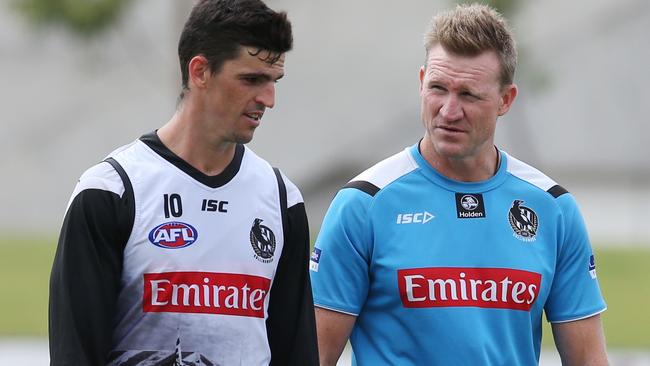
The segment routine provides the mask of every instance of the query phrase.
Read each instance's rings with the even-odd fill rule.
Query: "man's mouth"
[[[263,112],[259,111],[260,112],[256,111],[257,112],[250,112],[244,113],[244,115],[256,121],[258,121],[262,118]]]
[[[461,129],[450,126],[437,126],[437,128],[441,129],[448,132],[453,132],[460,133],[465,132]]]

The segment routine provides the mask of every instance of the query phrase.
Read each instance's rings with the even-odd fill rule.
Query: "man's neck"
[[[432,146],[426,143],[422,140],[420,143],[420,151],[425,160],[442,175],[453,180],[464,182],[479,182],[489,179],[497,173],[499,166],[500,155],[495,146],[491,145],[491,148],[485,153],[474,156],[457,158],[451,157],[445,157],[435,152]]]
[[[236,148],[236,144],[232,142],[227,142],[221,141],[217,136],[211,136],[209,132],[200,128],[201,123],[197,123],[189,118],[188,113],[183,111],[181,107],[164,126],[157,130],[157,134],[163,144],[176,155],[201,172],[209,176],[214,176],[220,174],[230,163],[234,156]]]

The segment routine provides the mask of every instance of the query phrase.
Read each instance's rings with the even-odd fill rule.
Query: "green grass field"
[[[650,350],[650,313],[647,309],[650,304],[650,246],[644,249],[620,248],[606,248],[598,247],[595,251],[598,277],[602,291],[609,309],[601,315],[603,321],[608,348],[638,348]],[[547,322],[544,331],[544,346],[553,346],[550,327]]]
[[[56,244],[55,238],[35,238],[25,239],[13,238],[0,240],[0,294],[0,336],[44,336],[47,332],[47,303],[49,274]],[[630,348],[650,350],[650,314],[647,310],[650,299],[650,249],[605,249],[599,246],[596,252],[598,276],[609,308],[602,316],[609,348]],[[546,326],[544,337],[544,346],[551,347],[550,327]]]
[[[56,245],[56,238],[32,238],[26,239],[16,236],[0,240],[0,292],[2,296],[0,302],[0,336],[18,336],[45,335],[47,331],[47,309],[49,276]]]

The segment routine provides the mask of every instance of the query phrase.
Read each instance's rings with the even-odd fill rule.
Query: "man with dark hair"
[[[599,314],[606,309],[597,281],[593,254],[580,212],[572,195],[544,174],[494,146],[495,121],[509,110],[518,92],[513,82],[517,56],[513,38],[502,16],[485,5],[466,5],[437,15],[425,36],[426,61],[419,71],[421,111],[425,132],[420,142],[362,172],[339,191],[325,217],[310,263],[313,284],[321,365],[334,365],[349,337],[357,365],[533,365],[539,362],[543,311],[552,325],[555,342],[564,365],[607,365],[605,343]]]
[[[284,74],[285,53],[292,48],[291,24],[284,13],[275,12],[258,0],[201,0],[196,4],[182,32],[178,48],[183,84],[177,111],[166,125],[111,153],[105,160],[89,169],[81,177],[69,201],[52,270],[50,286],[49,331],[51,365],[316,365],[318,361],[313,304],[308,271],[309,232],[303,200],[298,188],[279,171],[243,145],[251,141],[266,109],[275,106],[275,84]]]

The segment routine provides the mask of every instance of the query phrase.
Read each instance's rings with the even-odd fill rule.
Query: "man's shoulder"
[[[80,176],[69,200],[67,206],[66,211],[69,209],[76,197],[85,192],[86,197],[92,196],[96,198],[103,197],[107,194],[116,196],[120,198],[124,195],[126,188],[118,172],[106,161],[102,161],[89,168]],[[95,202],[91,200],[87,202]]]
[[[362,191],[372,196],[393,182],[417,169],[418,165],[413,158],[408,147],[400,152],[393,155],[377,163],[349,181],[343,188],[354,188]]]
[[[270,162],[269,162],[264,158],[259,155],[251,148],[247,145],[242,145],[244,148],[244,159],[248,160],[249,164],[253,164],[254,167],[257,168],[261,166],[267,167],[268,168],[272,168],[272,166]]]
[[[102,161],[87,169],[80,177],[78,181],[77,186],[74,190],[78,192],[87,189],[95,189],[112,192],[120,196],[124,193],[124,185],[121,178],[116,170],[107,161]]]
[[[284,184],[286,189],[288,207],[291,207],[299,203],[303,203],[304,200],[300,191],[296,184],[284,174],[281,168],[275,167],[266,160],[255,153],[251,148],[244,144],[245,149],[244,156],[249,162],[248,167],[258,170],[263,169],[270,171],[275,168],[279,174],[279,178],[276,174],[279,184]]]
[[[142,149],[147,145],[141,141],[141,138],[133,141],[127,144],[118,147],[108,154],[104,159],[114,158],[119,161],[124,161],[137,160],[142,158]]]
[[[535,187],[540,190],[545,192],[556,198],[569,192],[565,188],[560,185],[553,179],[538,169],[504,152],[507,162],[507,170],[509,174]]]
[[[98,194],[101,196],[107,193],[116,195],[121,198],[126,191],[126,187],[122,178],[114,166],[107,161],[108,158],[115,156],[121,152],[127,150],[133,146],[136,142],[134,142],[121,146],[114,150],[103,159],[90,167],[83,172],[79,178],[68,202],[68,209],[79,193],[86,192],[86,195],[96,196]]]

